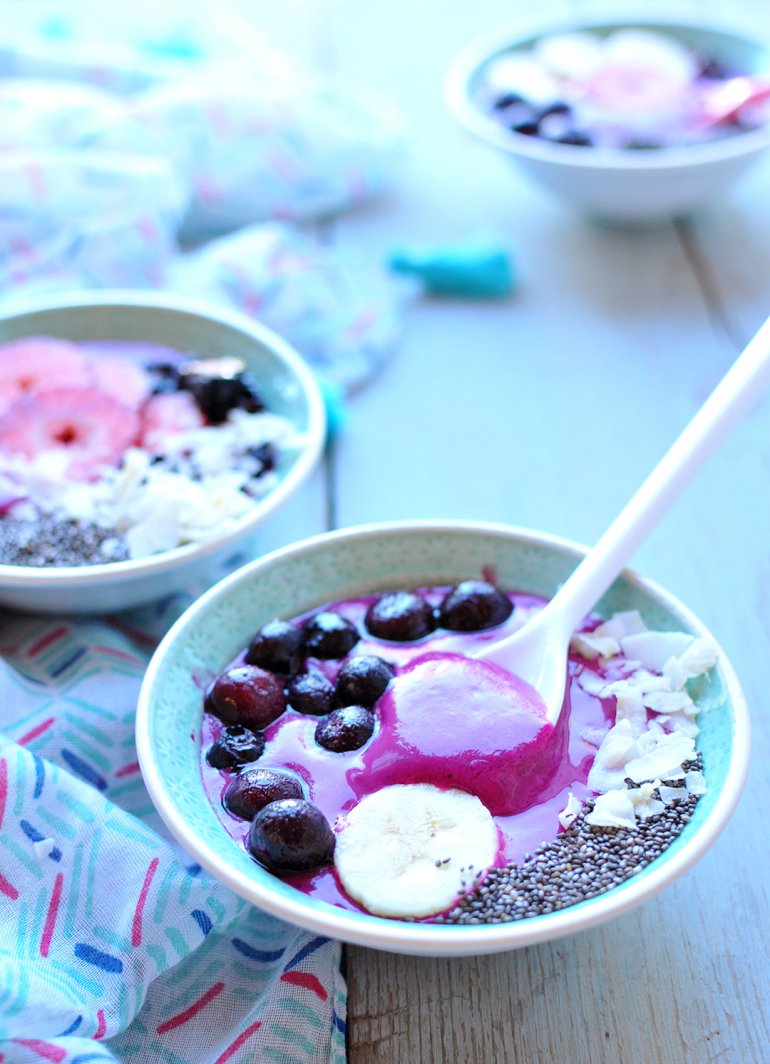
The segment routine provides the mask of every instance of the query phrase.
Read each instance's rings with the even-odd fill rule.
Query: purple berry
[[[262,735],[239,725],[230,725],[224,729],[219,738],[214,741],[207,752],[206,757],[207,762],[214,768],[222,770],[235,768],[258,759],[264,751],[265,741]]]
[[[305,651],[307,655],[322,659],[337,659],[345,657],[359,640],[359,633],[353,624],[339,614],[331,611],[321,611],[306,622],[304,627]]]
[[[375,721],[374,715],[367,709],[361,706],[346,706],[334,711],[317,725],[315,733],[315,741],[325,749],[335,752],[343,752],[358,749],[364,745],[373,733]]]
[[[370,633],[378,638],[394,641],[405,642],[418,640],[431,632],[435,626],[433,611],[426,601],[414,593],[402,590],[385,594],[368,608],[365,619],[366,626]]]
[[[209,690],[206,701],[206,708],[227,724],[240,724],[253,729],[262,730],[279,717],[285,708],[282,684],[273,674],[253,665],[244,665],[229,669],[220,675]]]
[[[252,820],[261,809],[275,801],[292,798],[304,798],[304,791],[298,778],[286,772],[274,769],[249,768],[243,771],[229,782],[223,793],[223,802],[227,810],[234,815],[245,820]]]
[[[479,631],[502,624],[512,613],[513,605],[507,596],[493,585],[485,581],[467,580],[459,583],[448,592],[441,604],[439,611],[439,622],[441,626],[454,631]]]
[[[337,706],[358,705],[370,708],[383,693],[394,675],[394,668],[388,663],[375,655],[360,655],[347,658],[337,675],[334,696]]]
[[[518,134],[529,136],[535,136],[538,132],[538,122],[533,118],[524,118],[514,122],[510,126],[511,131]]]
[[[301,713],[310,715],[323,716],[331,710],[334,689],[330,681],[321,672],[308,672],[294,677],[289,683],[286,690],[287,701],[290,707]]]
[[[266,806],[254,817],[247,839],[247,847],[252,856],[269,871],[276,873],[286,873],[310,871],[323,866],[331,862],[335,843],[335,836],[327,820],[315,806],[302,799],[281,799]]]
[[[247,663],[284,675],[293,674],[300,666],[302,658],[303,631],[292,623],[275,619],[263,625],[252,639],[246,654]]]

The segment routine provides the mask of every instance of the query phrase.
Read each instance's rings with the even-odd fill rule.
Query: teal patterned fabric
[[[260,1061],[344,1064],[346,987],[340,973],[340,944],[295,929],[256,910],[202,872],[166,834],[144,789],[134,747],[134,709],[142,674],[155,640],[181,603],[167,603],[126,619],[69,621],[7,615],[0,628],[0,1062],[4,1064],[116,1062],[123,1064],[218,1064]]]

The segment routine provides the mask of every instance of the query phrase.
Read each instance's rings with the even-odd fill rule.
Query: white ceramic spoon
[[[567,656],[571,634],[620,572],[629,558],[728,432],[759,397],[770,380],[770,323],[768,319],[662,459],[599,540],[541,612],[510,636],[484,649],[475,656],[498,665],[532,685],[545,703],[549,722],[555,723],[559,717],[565,690]]]

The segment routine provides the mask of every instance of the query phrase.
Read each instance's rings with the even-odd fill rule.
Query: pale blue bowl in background
[[[448,583],[493,571],[502,587],[550,597],[586,550],[578,545],[539,533],[504,526],[464,522],[415,522],[366,526],[318,536],[267,555],[226,578],[188,609],[162,642],[150,664],[141,690],[137,719],[137,744],[144,781],[164,821],[183,847],[213,875],[265,911],[322,935],[395,952],[431,955],[480,954],[511,949],[575,932],[617,915],[653,896],[692,866],[714,841],[732,814],[744,784],[748,764],[750,737],[748,713],[739,683],[725,655],[702,685],[697,701],[710,707],[700,717],[699,748],[703,754],[708,790],[681,836],[657,859],[630,880],[600,896],[558,912],[506,924],[483,926],[452,926],[394,921],[344,909],[310,898],[263,870],[225,832],[203,790],[199,761],[202,687],[234,657],[263,623],[275,617],[289,618],[336,599],[392,588]],[[667,592],[628,571],[601,600],[597,611],[605,615],[623,609],[639,609],[649,627],[710,635],[698,619]]]
[[[576,148],[509,131],[491,114],[483,89],[485,73],[494,60],[510,52],[527,51],[540,39],[551,34],[587,30],[603,35],[613,30],[636,28],[659,32],[742,71],[770,78],[770,28],[760,27],[757,37],[730,26],[653,14],[616,14],[604,17],[576,16],[528,21],[502,28],[467,44],[452,61],[445,79],[445,98],[452,116],[471,134],[515,163],[526,175],[563,200],[603,221],[637,225],[688,215],[716,202],[770,147],[770,124],[710,141],[659,150],[636,151],[588,147]]]

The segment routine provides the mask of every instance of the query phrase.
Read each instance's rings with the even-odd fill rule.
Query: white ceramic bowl
[[[308,896],[262,869],[226,831],[204,793],[200,764],[200,728],[203,712],[202,687],[232,660],[262,624],[276,616],[291,618],[336,599],[389,589],[451,583],[493,569],[501,586],[550,597],[586,550],[559,538],[505,526],[466,522],[415,522],[368,526],[321,535],[269,554],[226,578],[190,607],[168,634],[152,658],[140,694],[137,717],[137,747],[143,776],[153,802],[176,839],[201,865],[243,897],[273,915],[322,935],[390,951],[429,955],[479,954],[513,949],[592,927],[652,897],[688,870],[711,845],[729,820],[742,790],[748,765],[750,730],[745,700],[729,662],[722,656],[702,695],[713,705],[702,717],[698,747],[702,753],[708,789],[682,833],[661,856],[617,888],[557,912],[500,925],[455,926],[392,920],[339,908]],[[605,595],[597,608],[604,616],[623,609],[638,609],[650,627],[709,635],[700,621],[680,603],[656,585],[626,572]]]
[[[51,297],[32,303],[18,305],[0,317],[0,343],[28,335],[47,335],[75,341],[126,340],[161,344],[202,357],[234,356],[243,359],[256,379],[268,409],[289,419],[303,433],[304,445],[296,451],[279,456],[277,486],[253,505],[253,509],[223,532],[200,543],[185,545],[150,557],[105,564],[46,568],[0,564],[0,604],[30,611],[73,613],[112,612],[152,601],[197,582],[214,582],[221,574],[223,562],[239,547],[246,544],[260,523],[277,510],[301,485],[319,460],[325,437],[325,414],[323,400],[313,374],[292,347],[272,331],[242,316],[200,301],[171,295],[122,291],[101,291]]]
[[[744,71],[770,74],[770,46],[734,30],[647,17],[639,19],[615,19],[550,23],[526,32],[513,27],[490,34],[466,46],[451,64],[445,82],[445,97],[452,114],[465,128],[488,145],[504,153],[527,174],[555,194],[596,217],[621,223],[642,223],[691,214],[717,199],[770,146],[770,125],[705,143],[647,151],[567,146],[508,131],[489,112],[483,91],[485,72],[493,61],[510,51],[528,50],[537,40],[552,33],[588,30],[601,33],[632,27],[658,31]]]

